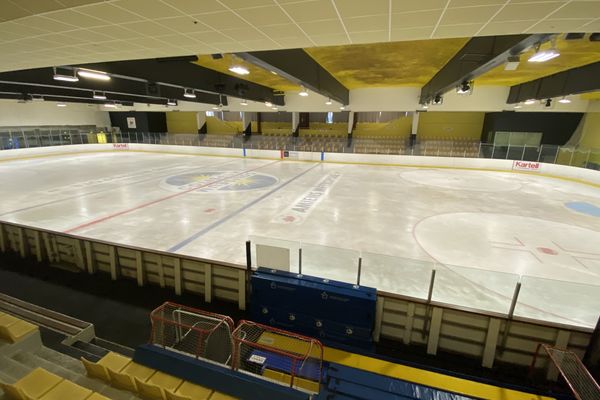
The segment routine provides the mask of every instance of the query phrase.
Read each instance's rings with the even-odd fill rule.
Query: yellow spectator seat
[[[137,391],[138,395],[144,399],[151,400],[163,400],[165,396],[164,394],[164,390],[160,387],[154,384],[149,383],[141,381],[137,378],[134,378],[135,386],[137,387]]]
[[[85,399],[88,400],[110,400],[109,398],[100,394],[96,392],[92,393],[88,398]]]
[[[96,363],[102,366],[109,370],[113,370],[114,371],[119,372],[133,361],[129,358],[114,352],[109,352],[109,353]]]
[[[168,400],[193,400],[191,397],[183,395],[181,395],[168,391],[166,391],[165,394],[165,399]]]
[[[25,394],[23,390],[13,385],[1,382],[0,383],[0,387],[3,391],[7,398],[13,400],[29,400],[32,398]]]
[[[39,399],[40,400],[85,400],[92,394],[92,390],[83,387],[72,382],[68,380],[63,380],[57,385]]]
[[[214,392],[212,396],[208,399],[211,400],[239,400],[236,398],[219,392]]]
[[[40,398],[49,392],[65,379],[41,368],[37,368],[11,386],[16,389],[10,393],[24,395],[26,399],[36,399]],[[20,399],[20,397],[16,397],[15,398]]]
[[[17,342],[30,333],[35,331],[38,329],[37,326],[5,313],[0,313],[0,338],[13,343]]]
[[[134,392],[137,392],[137,388],[135,382],[131,376],[126,374],[114,371],[109,369],[108,371],[110,378],[111,385],[117,388],[127,390]]]
[[[177,390],[175,394],[184,398],[190,398],[194,400],[208,400],[213,392],[213,390],[190,382],[185,381],[181,385]]]
[[[156,371],[152,369],[136,363],[134,362],[130,362],[119,372],[108,369],[108,370],[113,386],[136,392],[137,388],[134,378],[136,378],[143,382],[147,381]]]
[[[92,362],[88,360],[81,356],[81,361],[84,366],[89,377],[99,379],[110,383],[110,377],[107,368],[101,364]]]

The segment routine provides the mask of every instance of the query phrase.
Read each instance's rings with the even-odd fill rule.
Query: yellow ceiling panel
[[[297,85],[278,75],[273,74],[271,72],[240,59],[229,54],[224,54],[222,59],[214,59],[209,55],[199,55],[196,64],[232,76],[275,89],[284,91],[291,90],[300,90],[300,86]],[[243,77],[228,70],[232,65],[238,65],[246,67],[251,73]]]
[[[434,75],[467,42],[467,38],[451,39],[393,42],[372,44],[310,48],[304,50],[348,89],[353,89],[365,87],[421,86],[429,81]]]
[[[513,71],[504,71],[504,64],[496,68],[481,76],[476,79],[476,84],[481,85],[487,85],[510,86],[533,80],[559,72],[600,61],[600,43],[590,41],[586,39],[569,41],[562,39],[558,39],[556,44],[561,56],[543,63],[531,63],[526,61],[534,54],[534,50],[532,49],[522,54],[520,64],[517,70]],[[547,43],[541,47],[544,49],[549,48],[551,44]]]

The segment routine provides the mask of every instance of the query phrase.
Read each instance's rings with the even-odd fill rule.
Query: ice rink
[[[600,188],[571,181],[535,175],[484,171],[376,166],[125,152],[113,152],[58,156],[0,163],[0,219],[88,237],[245,265],[244,243],[251,235],[284,240],[288,243],[255,238],[255,242],[287,245],[294,250],[302,241],[304,273],[355,282],[358,256],[363,258],[361,283],[386,291],[421,298],[426,297],[433,267],[437,272],[432,300],[507,314],[517,281],[522,284],[515,315],[593,327],[600,311]]]

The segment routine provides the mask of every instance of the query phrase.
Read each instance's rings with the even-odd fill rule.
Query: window
[[[326,117],[326,121],[324,121],[328,124],[333,124],[333,112],[328,112]]]

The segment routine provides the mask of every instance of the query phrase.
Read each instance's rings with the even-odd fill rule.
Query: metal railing
[[[358,137],[351,140],[323,135],[315,135],[295,137],[288,135],[196,134],[170,134],[162,132],[131,132],[109,133],[97,129],[92,131],[66,127],[55,128],[0,128],[0,150],[21,148],[76,144],[105,143],[138,143],[233,148],[343,153],[425,156],[502,159],[558,164],[600,170],[600,149],[593,149],[553,145],[530,146],[526,145],[494,145],[466,139],[424,139],[412,144],[407,138],[379,137]]]

